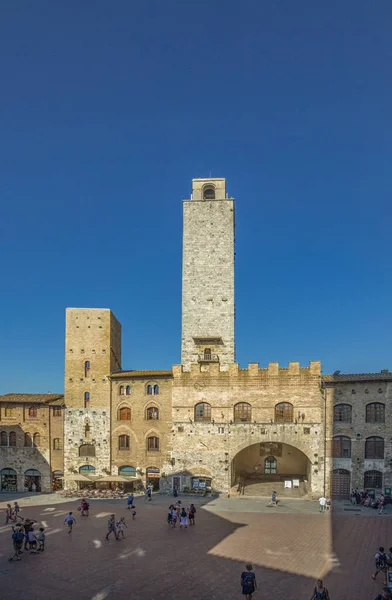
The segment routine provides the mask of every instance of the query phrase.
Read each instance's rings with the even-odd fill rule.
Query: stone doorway
[[[273,490],[281,496],[292,497],[302,497],[311,492],[311,463],[307,456],[299,449],[288,444],[277,442],[265,442],[251,445],[239,452],[232,461],[232,485],[240,495],[255,496],[270,496]]]

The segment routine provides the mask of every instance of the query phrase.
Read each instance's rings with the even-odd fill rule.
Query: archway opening
[[[232,484],[241,495],[258,496],[269,496],[273,490],[279,495],[291,497],[299,497],[304,496],[311,492],[311,463],[307,456],[299,449],[288,444],[277,442],[265,442],[251,445],[237,453],[232,462]]]

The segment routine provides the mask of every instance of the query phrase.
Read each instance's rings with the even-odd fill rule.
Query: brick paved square
[[[24,506],[22,514],[38,520],[46,526],[47,546],[43,556],[24,553],[20,562],[8,563],[12,548],[9,526],[0,526],[0,599],[28,596],[29,600],[58,600],[59,596],[79,600],[131,599],[138,600],[188,599],[193,600],[229,600],[242,597],[239,581],[245,562],[252,561],[260,587],[254,596],[254,600],[269,600],[281,598],[288,600],[309,600],[315,579],[323,576],[332,600],[372,600],[381,589],[381,580],[375,583],[371,580],[374,553],[381,543],[386,547],[392,544],[392,521],[389,516],[345,514],[328,515],[318,514],[317,505],[308,502],[308,511],[288,512],[265,509],[266,500],[258,504],[211,501],[197,508],[196,527],[183,530],[169,528],[166,523],[167,507],[172,499],[156,496],[150,504],[140,498],[136,499],[137,517],[133,523],[124,501],[91,501],[91,517],[81,518],[77,510],[78,503],[69,501],[32,506]],[[112,511],[127,518],[126,540],[105,542],[107,517]],[[70,536],[63,524],[65,514],[72,509],[78,520]]]

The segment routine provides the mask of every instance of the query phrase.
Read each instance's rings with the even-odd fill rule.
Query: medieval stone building
[[[65,397],[0,396],[0,472],[3,492],[14,480],[11,471],[15,471],[18,490],[31,481],[25,473],[32,469],[41,473],[40,490],[48,489],[55,474],[64,473],[65,486],[90,485],[149,485],[162,490],[213,490],[229,494],[267,495],[272,488],[291,496],[330,494],[345,497],[352,488],[382,489],[392,487],[391,407],[392,373],[384,370],[377,374],[322,375],[320,362],[316,360],[304,367],[294,360],[285,368],[274,362],[261,367],[255,362],[242,369],[235,360],[235,319],[234,274],[235,211],[234,200],[227,195],[225,179],[193,179],[191,197],[183,203],[182,347],[181,363],[166,371],[123,370],[121,359],[121,325],[109,309],[66,309]],[[40,445],[28,443],[35,432],[40,435]],[[38,417],[30,417],[29,410],[36,405]],[[15,407],[11,422],[9,407]]]

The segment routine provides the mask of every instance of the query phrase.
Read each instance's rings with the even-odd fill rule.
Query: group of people
[[[108,531],[105,537],[106,540],[109,541],[109,536],[113,533],[116,540],[125,539],[125,530],[127,527],[125,520],[125,517],[122,517],[118,520],[116,520],[115,514],[111,514],[108,520]]]
[[[321,496],[319,499],[319,512],[326,512],[330,511],[332,503],[331,502],[330,498],[324,497],[326,496]]]
[[[385,583],[386,583],[388,569],[392,567],[392,546],[387,553],[385,552],[384,547],[379,547],[379,548],[375,555],[375,571],[373,575],[372,574],[372,579],[375,580],[380,572],[384,573]],[[387,585],[384,585],[383,592],[378,595],[375,600],[392,600],[392,595]]]
[[[175,528],[178,522],[180,529],[189,527],[187,525],[194,526],[195,524],[195,519],[196,507],[192,502],[188,508],[186,508],[182,505],[181,501],[177,501],[175,504],[171,504],[168,509],[167,524]]]
[[[45,547],[45,537],[44,528],[42,527],[35,531],[34,526],[37,521],[27,518],[23,520],[20,516],[21,522],[16,522],[12,527],[12,538],[14,553],[12,557],[10,557],[9,561],[17,560],[21,560],[21,555],[24,551],[28,551],[32,554],[36,554],[39,552],[43,552]]]
[[[376,497],[370,494],[366,491],[359,491],[356,489],[351,492],[350,498],[353,505],[361,505],[365,507],[372,507],[378,509],[378,514],[385,514],[386,510],[385,509],[387,502],[387,497],[382,493]],[[388,500],[390,503],[390,499],[388,496]]]

